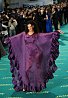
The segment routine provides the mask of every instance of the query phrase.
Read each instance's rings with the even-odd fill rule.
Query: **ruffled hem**
[[[57,70],[57,67],[55,61],[59,55],[59,43],[58,38],[59,40],[60,35],[58,31],[54,32],[54,33],[52,37],[52,40],[50,52],[50,56],[49,63],[49,67],[47,75],[47,81],[45,82],[48,82],[48,80],[53,78],[54,77],[53,73]]]

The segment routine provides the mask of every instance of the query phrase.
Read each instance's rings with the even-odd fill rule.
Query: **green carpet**
[[[64,34],[61,34],[60,39],[59,38],[60,45],[59,50],[60,48],[60,54],[56,61],[57,67],[58,65],[58,70],[55,72],[54,77],[51,81],[50,79],[49,82],[47,84],[47,88],[40,92],[39,93],[29,92],[25,93],[27,92],[15,92],[13,88],[12,81],[12,79],[10,71],[10,66],[8,58],[8,55],[4,56],[0,61],[0,98],[37,98],[35,97],[40,98],[68,98],[68,25],[66,25],[61,28],[63,30]]]

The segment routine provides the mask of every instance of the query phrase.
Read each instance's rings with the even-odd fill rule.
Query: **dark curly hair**
[[[25,28],[25,33],[27,34],[29,31],[27,25],[30,24],[35,27],[32,29],[35,31],[33,32],[37,34],[38,32],[39,34],[39,29],[37,23],[32,20],[28,21],[27,22]]]

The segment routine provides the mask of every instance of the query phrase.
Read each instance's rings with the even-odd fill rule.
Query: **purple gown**
[[[11,67],[12,77],[12,82],[14,85],[14,89],[17,91],[22,91],[23,89],[23,88],[27,91],[39,91],[45,88],[46,86],[46,82],[47,84],[48,80],[53,78],[53,76],[54,78],[53,73],[56,71],[57,67],[55,63],[55,61],[59,54],[59,44],[58,40],[59,38],[59,34],[58,32],[46,33],[42,33],[31,35],[31,36],[27,34],[26,35],[24,31],[23,33],[13,36],[15,37],[11,37],[8,39],[9,53],[9,58]]]

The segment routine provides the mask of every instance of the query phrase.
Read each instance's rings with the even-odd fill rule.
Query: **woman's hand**
[[[64,34],[64,32],[60,30],[57,30],[59,33]]]

